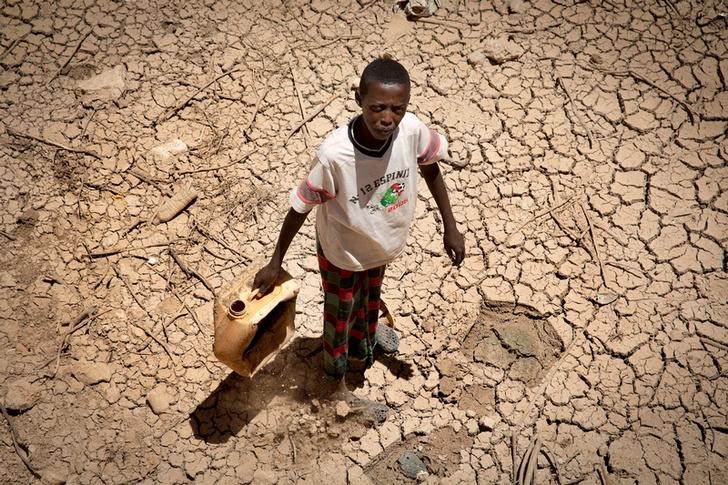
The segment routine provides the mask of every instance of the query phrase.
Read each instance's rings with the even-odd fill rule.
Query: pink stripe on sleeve
[[[423,153],[418,156],[418,164],[426,164],[430,163],[438,152],[440,147],[440,138],[436,131],[429,129],[429,140],[427,145]]]

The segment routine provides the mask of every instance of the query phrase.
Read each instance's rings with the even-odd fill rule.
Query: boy
[[[316,159],[307,177],[291,194],[291,208],[284,219],[276,247],[269,263],[256,274],[253,285],[261,295],[268,291],[278,276],[285,253],[312,208],[317,206],[316,225],[317,249],[324,292],[324,371],[336,384],[335,398],[345,400],[356,408],[373,410],[381,418],[386,418],[386,407],[357,398],[345,387],[344,378],[349,358],[363,361],[366,368],[372,365],[377,338],[391,341],[394,331],[384,325],[378,326],[381,284],[385,266],[402,253],[414,215],[418,166],[435,200],[443,220],[445,249],[454,264],[459,265],[464,257],[464,238],[456,227],[444,182],[436,162],[447,155],[447,142],[442,136],[428,128],[407,110],[410,96],[410,79],[406,70],[399,62],[386,58],[379,58],[370,63],[363,72],[354,98],[363,111],[347,124],[330,133],[320,146]]]

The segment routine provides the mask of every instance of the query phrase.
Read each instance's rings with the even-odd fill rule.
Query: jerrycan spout
[[[242,376],[251,377],[261,368],[274,359],[283,346],[287,344],[294,335],[295,300],[299,289],[297,282],[286,272],[282,271],[270,292],[257,298],[257,290],[253,290],[251,286],[257,267],[251,267],[221,290],[215,300],[214,313],[215,337],[213,347],[214,354],[220,361]]]

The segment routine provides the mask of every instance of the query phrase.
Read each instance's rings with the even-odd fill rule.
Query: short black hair
[[[375,80],[383,84],[401,84],[410,87],[410,78],[406,69],[397,61],[387,56],[383,56],[376,59],[367,65],[362,73],[359,84],[359,91],[361,98],[366,95],[369,84]]]

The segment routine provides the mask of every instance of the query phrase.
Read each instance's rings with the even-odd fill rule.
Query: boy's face
[[[405,84],[383,84],[378,81],[372,81],[368,84],[366,95],[362,97],[357,89],[356,96],[357,103],[362,109],[362,118],[370,136],[376,140],[385,141],[393,132],[401,121],[407,110],[410,94],[409,86]]]

